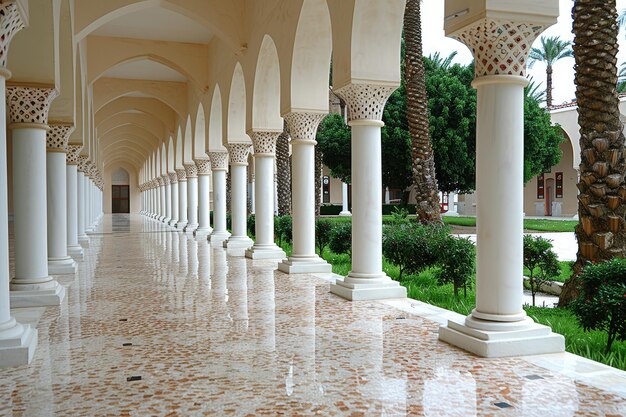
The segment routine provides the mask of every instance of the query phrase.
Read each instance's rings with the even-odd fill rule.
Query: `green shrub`
[[[232,229],[232,217],[230,212],[227,212],[226,215],[226,226],[227,230],[231,231]]]
[[[331,251],[337,254],[347,254],[351,256],[352,242],[352,224],[347,222],[345,223],[341,223],[335,224],[331,231],[329,243],[329,247]]]
[[[249,234],[254,237],[255,235],[255,214],[250,214],[247,219],[247,229]]]
[[[316,241],[316,245],[319,252],[319,256],[323,258],[324,249],[328,246],[333,227],[333,225],[330,221],[321,219],[317,219],[315,225]]]
[[[275,219],[274,225],[275,231],[275,236],[279,241],[278,245],[281,246],[283,241],[290,243],[292,240],[292,219],[290,215],[276,216]]]
[[[410,220],[409,219],[409,212],[406,208],[398,206],[396,206],[393,210],[391,214],[392,217],[391,222],[393,224],[408,224]]]
[[[440,268],[437,277],[440,284],[452,283],[455,298],[459,298],[459,289],[463,288],[464,298],[467,298],[467,290],[471,285],[473,275],[475,268],[475,245],[467,238],[459,238],[449,235],[445,238],[440,240],[441,244],[440,246],[438,264]]]
[[[535,297],[541,286],[545,283],[557,277],[561,274],[561,269],[557,256],[552,249],[552,244],[550,240],[537,236],[525,235],[523,238],[523,259],[524,267],[528,269],[529,273],[529,282],[532,295],[532,305],[535,306]]]
[[[607,332],[607,343],[605,352],[609,352],[614,341],[618,340],[622,341],[626,340],[626,259],[614,259],[609,261],[593,265],[587,265],[579,276],[581,287],[579,296],[572,304],[573,311],[584,330],[601,330]]]

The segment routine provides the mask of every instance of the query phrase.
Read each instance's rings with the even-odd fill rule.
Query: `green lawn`
[[[572,273],[572,268],[573,262],[571,261],[559,261],[560,266],[561,270],[561,274],[553,279],[553,281],[555,281],[564,282],[571,277]],[[524,268],[524,274],[525,276],[529,276],[530,272],[528,268]]]

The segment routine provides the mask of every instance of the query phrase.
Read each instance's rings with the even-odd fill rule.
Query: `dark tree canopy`
[[[383,115],[383,121],[385,125],[382,129],[381,133],[382,145],[382,181],[384,185],[393,188],[405,189],[411,186],[412,182],[411,167],[411,141],[408,129],[408,124],[406,115],[405,96],[405,88],[403,83],[390,97],[386,104]],[[406,200],[408,200],[408,195],[406,195]]]
[[[332,176],[340,179],[346,183],[350,183],[351,165],[351,131],[350,127],[346,125],[341,115],[335,113],[331,113],[321,122],[317,132],[316,139],[318,143],[317,147],[323,156],[323,162],[330,170]]]

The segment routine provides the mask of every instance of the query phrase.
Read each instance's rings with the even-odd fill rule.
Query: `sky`
[[[469,64],[472,60],[472,54],[466,46],[452,39],[445,37],[443,28],[444,16],[444,0],[422,0],[422,26],[424,55],[429,55],[439,51],[444,58],[454,51],[458,52],[454,63]],[[574,58],[565,58],[554,64],[553,91],[553,104],[560,104],[572,101],[575,97],[574,72]],[[557,23],[543,32],[542,36],[558,36],[564,40],[573,41],[571,12],[574,0],[559,0],[560,16]],[[528,74],[536,82],[542,82],[541,89],[545,89],[545,65],[537,61],[532,68],[528,70]],[[619,35],[618,40],[620,48],[618,56],[618,66],[626,60],[626,34],[623,29]],[[618,14],[626,8],[626,0],[616,0]],[[537,47],[540,42],[538,38],[533,46]]]

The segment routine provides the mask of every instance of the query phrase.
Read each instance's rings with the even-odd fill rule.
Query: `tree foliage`
[[[346,125],[341,115],[335,113],[331,113],[322,120],[317,132],[316,139],[318,143],[317,148],[322,154],[323,163],[329,168],[332,176],[339,179],[345,183],[350,183],[351,165],[351,131],[350,127]]]
[[[560,274],[560,267],[557,256],[553,250],[551,241],[538,236],[524,235],[523,240],[523,264],[529,271],[529,281],[531,289],[532,299],[532,305],[536,306],[535,299],[536,295],[542,285]]]

